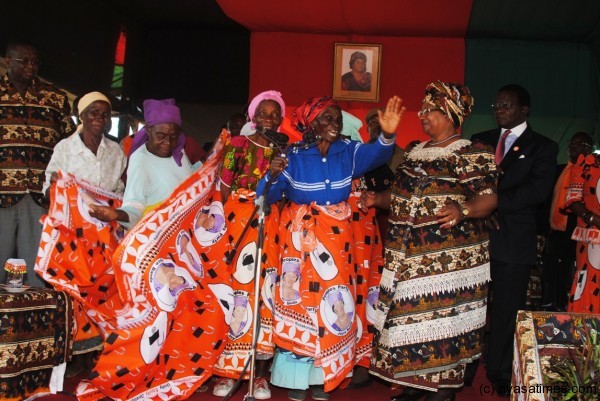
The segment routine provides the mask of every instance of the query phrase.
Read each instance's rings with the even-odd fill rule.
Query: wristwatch
[[[469,214],[469,211],[465,205],[461,203],[458,203],[459,208],[460,206],[461,212],[461,217],[463,218],[467,218]]]

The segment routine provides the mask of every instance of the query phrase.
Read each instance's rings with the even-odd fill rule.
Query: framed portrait
[[[379,101],[379,92],[381,57],[381,45],[371,44],[335,43],[334,60],[333,89],[333,97],[337,100],[345,100],[368,101],[376,102]]]

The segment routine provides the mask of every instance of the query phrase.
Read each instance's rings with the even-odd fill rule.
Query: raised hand
[[[394,96],[388,100],[386,107],[384,111],[378,110],[379,122],[382,131],[386,136],[390,136],[394,134],[399,123],[400,123],[402,116],[407,109],[402,105],[402,99],[397,96]]]

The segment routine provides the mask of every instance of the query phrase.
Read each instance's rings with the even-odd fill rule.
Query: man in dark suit
[[[527,123],[530,106],[530,94],[520,85],[510,84],[500,89],[493,106],[495,117],[499,128],[474,135],[471,140],[481,140],[496,149],[496,159],[501,171],[498,187],[498,205],[493,220],[495,228],[490,231],[490,242],[492,303],[490,314],[490,334],[487,357],[487,374],[490,381],[498,386],[498,390],[507,389],[511,378],[513,350],[513,339],[517,310],[524,309],[530,271],[536,262],[536,211],[550,194],[553,184],[558,146],[555,142],[532,130]]]

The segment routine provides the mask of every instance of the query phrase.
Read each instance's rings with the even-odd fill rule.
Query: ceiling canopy
[[[466,32],[472,0],[432,0],[425,2],[401,0],[340,0],[336,1],[310,0],[297,1],[263,0],[248,0],[241,2],[237,0],[216,0],[227,15],[251,31],[335,34],[349,34],[379,36],[463,37]]]
[[[365,35],[374,36],[436,37],[494,38],[499,39],[574,41],[585,43],[600,44],[600,0],[536,0],[532,1],[514,0],[452,0],[431,0],[426,2],[407,0],[305,0],[299,1],[263,0],[216,0],[226,15],[251,31]]]

